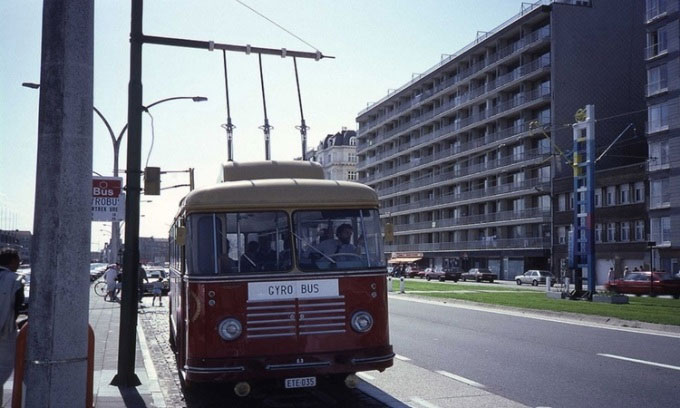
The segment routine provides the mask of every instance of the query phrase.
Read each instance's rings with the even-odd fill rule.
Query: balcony
[[[648,84],[647,87],[647,92],[646,96],[649,97],[667,92],[668,92],[668,83],[667,79],[663,79],[663,80],[656,81]]]
[[[525,166],[535,164],[545,159],[548,155],[536,149],[529,151],[511,155],[494,160],[490,160],[486,162],[457,167],[453,165],[448,166],[447,170],[442,171],[438,174],[432,174],[420,177],[411,181],[403,182],[387,188],[376,188],[378,194],[382,199],[383,197],[396,192],[404,192],[408,190],[417,188],[422,189],[429,188],[436,183],[460,181],[453,179],[473,175],[477,177],[483,177],[485,173],[496,173],[498,168],[520,164]]]
[[[389,207],[385,207],[381,209],[382,213],[390,212],[392,216],[407,212],[411,210],[431,210],[435,207],[461,205],[466,204],[466,201],[477,201],[480,199],[488,200],[500,195],[512,193],[519,193],[531,189],[537,188],[545,191],[549,191],[550,186],[548,181],[541,180],[537,178],[508,183],[481,189],[477,189],[456,193],[447,194],[436,198],[420,200],[410,203],[393,205]]]
[[[431,232],[443,229],[450,229],[457,226],[467,226],[479,224],[507,223],[509,222],[526,224],[531,222],[528,220],[534,219],[538,222],[550,222],[550,209],[534,208],[530,209],[505,211],[492,213],[472,215],[453,218],[440,219],[435,221],[428,221],[394,226],[395,233],[400,233],[409,232],[413,233],[426,231]],[[495,225],[484,225],[490,227]],[[405,234],[396,234],[400,236]]]
[[[500,239],[494,239],[490,237],[483,238],[485,239],[468,241],[413,244],[385,245],[385,252],[422,252],[445,251],[449,252],[477,250],[497,250],[501,249],[508,250],[550,249],[550,238],[535,237]]]
[[[663,44],[655,43],[645,48],[645,56],[646,60],[653,59],[668,54],[668,44]]]

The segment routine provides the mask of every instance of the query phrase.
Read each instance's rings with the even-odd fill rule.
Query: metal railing
[[[517,238],[501,239],[490,237],[483,238],[485,239],[464,241],[415,244],[408,244],[386,245],[385,252],[421,252],[444,251],[483,250],[512,249],[550,249],[550,238],[535,237]]]

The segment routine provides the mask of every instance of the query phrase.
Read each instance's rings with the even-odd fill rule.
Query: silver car
[[[537,286],[540,284],[546,284],[546,278],[549,277],[551,278],[551,286],[553,286],[555,282],[555,278],[551,272],[543,270],[529,270],[524,273],[520,275],[515,276],[515,280],[518,286],[524,284],[522,283],[530,284],[533,286]]]

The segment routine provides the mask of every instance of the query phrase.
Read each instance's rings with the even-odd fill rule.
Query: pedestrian
[[[16,349],[16,343],[17,329],[16,320],[23,306],[24,298],[23,277],[16,273],[21,261],[18,253],[15,249],[7,248],[0,251],[0,389],[9,378],[14,368]],[[0,406],[2,406],[2,394],[0,394]]]
[[[627,266],[623,268],[625,269],[624,270],[623,273],[622,278],[626,278],[624,277],[627,276],[630,272],[629,268]]]
[[[633,272],[639,272],[639,270],[637,266],[635,268],[634,266]]]
[[[162,299],[162,294],[163,280],[162,276],[159,276],[157,281],[153,282],[152,285],[152,306],[154,306],[155,301],[157,296],[158,297],[160,306],[163,306]]]
[[[144,285],[144,281],[149,284],[149,281],[145,270],[140,261],[138,271],[138,302],[141,303],[142,301],[145,290]]]
[[[608,281],[612,281],[614,278],[614,268],[612,267],[611,266],[608,272]]]
[[[104,273],[104,278],[107,284],[107,292],[103,299],[106,301],[113,301],[117,300],[116,291],[116,286],[118,275],[118,269],[116,264],[109,264],[107,268]]]

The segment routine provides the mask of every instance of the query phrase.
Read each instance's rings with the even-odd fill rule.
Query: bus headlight
[[[373,317],[368,312],[364,311],[359,311],[354,313],[351,319],[351,325],[354,330],[361,333],[368,332],[372,328],[373,324]]]
[[[218,327],[218,332],[220,336],[225,340],[229,341],[234,340],[240,336],[242,332],[242,326],[240,322],[236,319],[232,318],[227,318],[220,323]]]

